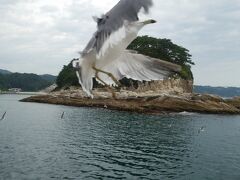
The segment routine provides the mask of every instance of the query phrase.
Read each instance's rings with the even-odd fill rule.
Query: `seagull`
[[[65,112],[63,112],[61,116],[61,119],[65,118],[64,117]]]
[[[4,119],[7,112],[4,112],[4,113],[1,118],[0,121],[2,121]]]
[[[203,126],[198,130],[198,134],[200,134],[200,133],[205,131],[206,127],[207,126]]]
[[[93,98],[92,90],[93,88],[93,77],[100,83],[108,87],[115,86],[120,86],[119,80],[123,79],[124,77],[134,79],[132,80],[144,81],[161,80],[169,75],[171,69],[167,63],[162,63],[157,59],[151,58],[132,51],[126,50],[128,46],[133,40],[137,38],[138,33],[145,25],[157,23],[152,19],[140,21],[138,15],[142,10],[145,14],[149,13],[149,9],[153,4],[152,0],[120,0],[110,11],[100,17],[92,17],[97,24],[97,30],[85,48],[80,54],[80,58],[71,62],[74,68],[80,84],[83,90],[89,97]],[[176,69],[179,71],[179,67],[172,69]]]

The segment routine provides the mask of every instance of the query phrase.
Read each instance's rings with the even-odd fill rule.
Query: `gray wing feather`
[[[138,21],[138,15],[139,11],[143,8],[146,14],[147,13],[149,12],[149,8],[153,5],[152,0],[120,0],[112,9],[100,18],[97,19],[97,24],[98,30],[94,34],[92,38],[86,47],[83,51],[82,55],[86,54],[90,51],[95,48],[98,54],[101,49],[104,43],[112,33],[116,31],[123,26],[125,20],[126,21],[131,22]]]
[[[160,80],[165,78],[174,73],[177,73],[181,71],[181,66],[171,63],[164,61],[139,54],[133,53],[126,51],[121,57],[115,60],[110,64],[109,64],[103,68],[103,70],[112,73],[114,77],[118,80],[120,80],[125,77],[140,81],[145,81]],[[101,73],[99,76],[102,80],[110,85],[115,85],[111,78],[110,77],[106,75]]]

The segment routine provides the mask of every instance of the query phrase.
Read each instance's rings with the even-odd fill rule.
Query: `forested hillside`
[[[0,74],[10,74],[13,73],[7,70],[0,69]]]
[[[24,91],[38,91],[45,88],[49,86],[55,82],[55,77],[50,75],[45,75],[41,76],[34,74],[29,74],[23,73],[25,74],[19,73],[0,73],[0,90],[7,90],[11,88],[20,88]]]

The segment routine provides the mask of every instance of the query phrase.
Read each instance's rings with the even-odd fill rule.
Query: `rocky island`
[[[168,65],[176,66],[177,65],[181,67],[181,71],[162,81],[144,82],[137,82],[132,80],[126,79],[121,80],[122,87],[116,94],[117,98],[113,100],[111,93],[108,92],[95,81],[93,95],[94,93],[94,99],[87,98],[79,86],[75,71],[71,63],[63,67],[62,71],[59,74],[56,81],[58,87],[56,91],[47,94],[47,95],[34,96],[21,100],[24,102],[34,102],[54,104],[82,107],[94,107],[125,111],[153,114],[158,114],[184,111],[201,113],[224,114],[240,114],[240,98],[224,99],[216,95],[200,94],[193,94],[193,82],[194,78],[190,67],[195,64],[192,60],[188,49],[173,43],[168,39],[162,39],[145,36],[141,36],[134,40],[127,49],[132,50],[147,56],[168,62]]]
[[[113,99],[110,93],[103,89],[99,88],[94,90],[95,98],[93,99],[86,97],[81,89],[73,87],[67,90],[61,90],[56,92],[52,92],[46,95],[34,96],[21,100],[23,102],[32,102],[53,104],[80,107],[92,107],[123,111],[151,114],[163,114],[177,112],[185,112],[183,111],[191,112],[213,114],[240,114],[240,98],[224,99],[216,95],[202,94],[195,94],[190,92],[191,83],[183,80],[165,80],[165,81],[150,83],[148,85],[142,86],[135,90],[127,89],[123,89],[116,93],[118,99]]]

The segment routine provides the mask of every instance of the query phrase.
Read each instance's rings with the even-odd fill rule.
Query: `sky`
[[[92,18],[95,15],[99,16],[112,8],[119,0],[0,0],[0,69],[5,69],[15,72],[21,72],[43,74],[52,74],[57,75],[64,65],[68,64],[72,58],[78,58],[78,52],[83,49],[96,29],[96,25]],[[154,0],[154,5],[149,16],[141,16],[142,19],[155,19],[158,23],[144,28],[139,35],[147,35],[159,38],[166,38],[170,39],[175,43],[189,49],[191,54],[193,55],[192,59],[195,63],[193,70],[196,85],[227,86],[236,86],[240,88],[240,0]]]

